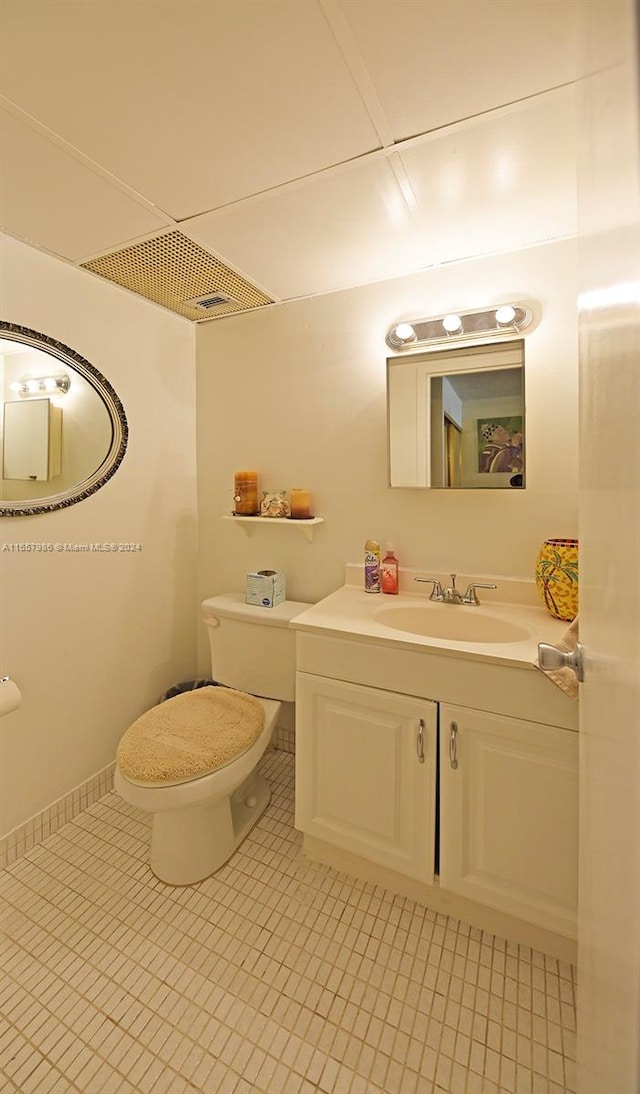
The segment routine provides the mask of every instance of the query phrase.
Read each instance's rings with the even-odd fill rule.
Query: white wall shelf
[[[310,543],[313,539],[315,526],[324,522],[322,517],[314,517],[306,519],[276,518],[256,516],[238,516],[231,514],[222,518],[226,520],[231,520],[240,525],[247,535],[251,535],[257,525],[267,525],[303,529],[306,538]]]

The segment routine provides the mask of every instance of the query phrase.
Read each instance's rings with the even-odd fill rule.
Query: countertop
[[[539,642],[558,643],[566,633],[570,623],[554,620],[541,604],[536,605],[529,596],[526,603],[484,598],[479,606],[458,605],[430,602],[427,594],[418,595],[401,591],[398,595],[366,593],[360,584],[346,584],[290,620],[290,626],[301,633],[312,633],[389,645],[399,648],[423,651],[537,670],[537,646]],[[494,620],[514,623],[526,629],[526,637],[517,641],[469,641],[418,634],[386,625],[379,616],[388,608],[414,607],[426,605],[432,613],[476,613]],[[499,594],[499,589],[492,594],[495,599]]]

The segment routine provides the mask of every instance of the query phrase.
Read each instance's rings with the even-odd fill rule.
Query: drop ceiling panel
[[[396,141],[460,120],[574,80],[578,75],[578,5],[576,0],[375,0],[339,0],[339,8],[344,12]]]
[[[9,99],[177,220],[185,218],[377,148],[377,135],[319,4],[312,0],[165,0],[161,3],[133,3],[129,0],[95,0],[83,3],[52,3],[48,0],[3,5],[0,89]]]
[[[116,247],[127,240],[161,230],[169,223],[167,219],[154,213],[82,162],[66,153],[36,130],[0,107],[0,143],[2,147],[2,168],[0,172],[0,223],[6,231],[72,261],[76,261],[85,255]]]
[[[182,231],[246,271],[275,297],[286,298],[330,291],[401,274],[446,261],[512,249],[572,234],[576,227],[575,164],[572,93],[568,90],[511,110],[502,116],[471,122],[385,158],[369,159],[270,195],[181,224]]]
[[[574,234],[577,228],[575,102],[574,88],[565,88],[531,101],[501,115],[478,120],[402,151],[401,158],[418,205],[435,260],[441,262],[520,247]]]
[[[430,264],[431,256],[415,228],[415,223],[389,162],[383,158],[361,162],[232,208],[181,223],[182,232],[220,254],[238,268],[252,271],[253,278],[276,297],[289,298],[329,291],[395,275]]]

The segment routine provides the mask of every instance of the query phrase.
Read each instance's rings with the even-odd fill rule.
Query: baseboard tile
[[[95,801],[113,788],[113,775],[115,768],[115,761],[35,815],[0,839],[0,869],[6,868],[54,832],[62,825],[90,806]]]

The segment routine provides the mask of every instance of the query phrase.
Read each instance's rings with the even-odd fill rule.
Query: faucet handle
[[[420,583],[431,583],[433,586],[429,599],[436,601],[439,601],[443,599],[443,591],[439,579],[415,577],[414,580]]]
[[[479,605],[480,602],[475,591],[477,588],[492,589],[496,589],[498,585],[490,583],[471,583],[468,587],[462,599],[462,603],[473,605]]]

